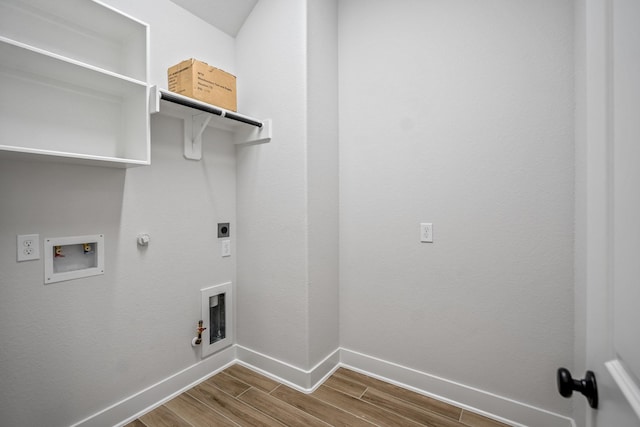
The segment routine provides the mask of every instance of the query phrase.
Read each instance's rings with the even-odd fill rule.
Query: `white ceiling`
[[[258,0],[170,0],[173,2],[233,37],[235,37]]]

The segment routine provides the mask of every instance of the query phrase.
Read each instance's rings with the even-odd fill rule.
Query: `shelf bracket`
[[[202,136],[204,131],[214,116],[213,114],[204,113],[192,116],[188,118],[184,118],[184,158],[192,160],[200,160],[202,157]],[[237,129],[234,134],[234,144],[243,146],[254,145],[270,142],[272,135],[272,121],[270,119],[262,121],[262,127],[254,127],[246,129]]]
[[[184,158],[192,160],[200,160],[202,156],[202,138],[205,128],[213,122],[213,127],[232,132],[234,145],[256,145],[270,142],[272,138],[272,119],[260,120],[234,112],[225,110],[182,95],[159,89],[156,85],[149,88],[149,89],[149,111],[153,114],[161,112],[161,100],[170,108],[164,108],[164,114],[183,119],[184,127]]]
[[[185,159],[194,160],[198,160],[202,159],[202,135],[213,117],[213,114],[198,114],[184,119],[184,155]]]
[[[234,143],[237,145],[253,145],[271,142],[272,136],[272,120],[270,119],[262,121],[262,127],[255,127],[247,129],[239,129],[235,132],[234,139]]]
[[[160,107],[161,93],[158,87],[154,85],[149,88],[149,110],[150,114],[160,113]]]
[[[214,115],[205,113],[203,114],[195,115],[184,119],[184,158],[192,160],[200,160],[202,157],[202,135]]]

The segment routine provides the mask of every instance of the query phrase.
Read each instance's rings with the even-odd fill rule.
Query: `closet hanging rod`
[[[231,112],[199,102],[191,100],[181,95],[174,94],[161,90],[159,91],[161,99],[191,108],[192,108],[232,120],[244,123],[260,128],[262,128],[263,124],[262,122]]]

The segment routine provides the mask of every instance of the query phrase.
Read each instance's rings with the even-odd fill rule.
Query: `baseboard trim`
[[[340,364],[345,367],[417,392],[432,397],[497,420],[522,427],[533,426],[558,427],[576,427],[574,422],[571,418],[504,397],[458,383],[407,367],[350,350],[340,348]]]
[[[348,349],[338,348],[309,370],[305,370],[239,345],[233,345],[153,385],[142,390],[71,426],[80,427],[123,426],[144,414],[235,363],[245,366],[304,393],[311,393],[318,387],[337,369],[342,366],[463,408],[519,427],[544,425],[546,427],[576,427],[574,421],[568,417],[423,372]]]
[[[308,370],[304,370],[295,366],[239,345],[237,345],[237,362],[242,365],[255,370],[266,376],[274,379],[304,393],[311,393],[327,378],[338,368],[340,359],[340,349],[335,350],[312,368]]]
[[[213,355],[138,392],[71,426],[72,427],[88,427],[123,426],[160,405],[173,398],[197,384],[203,381],[236,362],[236,346],[231,346]]]

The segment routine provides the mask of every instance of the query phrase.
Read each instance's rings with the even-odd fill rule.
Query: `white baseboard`
[[[231,346],[157,383],[138,392],[75,424],[70,427],[89,427],[122,426],[132,421],[145,413],[171,399],[236,362],[236,351],[235,346]]]
[[[474,388],[426,373],[346,349],[340,348],[340,361],[343,366],[380,379],[412,390],[503,422],[524,427],[531,426],[560,427],[575,427],[575,423],[571,418],[488,392]]]
[[[237,345],[237,353],[238,363],[246,366],[304,393],[310,393],[322,383],[339,365],[340,349],[335,350],[315,366],[309,370],[305,370],[244,347]]]
[[[311,369],[305,370],[239,345],[233,345],[105,409],[73,425],[73,427],[122,426],[235,363],[248,367],[304,393],[311,393],[329,377],[338,367],[342,366],[441,400],[469,410],[516,426],[575,427],[574,421],[570,418],[523,403],[413,369],[350,350],[342,348],[337,349]]]

